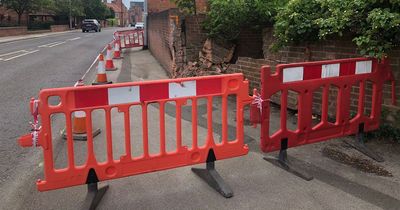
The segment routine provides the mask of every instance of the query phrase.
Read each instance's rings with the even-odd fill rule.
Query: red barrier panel
[[[241,74],[225,75],[154,81],[148,81],[95,86],[74,87],[40,90],[39,100],[31,105],[32,113],[39,113],[42,125],[40,129],[36,124],[33,134],[21,137],[19,141],[20,146],[28,146],[37,145],[43,147],[44,157],[44,179],[37,182],[37,186],[40,191],[50,190],[78,185],[86,184],[91,177],[96,177],[94,182],[119,178],[144,173],[213,161],[212,157],[218,160],[240,156],[248,153],[248,147],[244,144],[243,123],[243,112],[244,106],[250,103],[252,99],[248,94],[248,83]],[[52,124],[51,118],[52,114],[63,113],[68,116],[77,111],[83,111],[86,115],[86,125],[87,133],[91,134],[93,129],[92,122],[92,112],[99,109],[105,111],[107,156],[106,162],[99,162],[96,158],[94,152],[94,140],[91,135],[87,135],[86,163],[78,166],[75,162],[74,142],[72,138],[72,122],[71,117],[66,117],[67,147],[68,166],[60,169],[55,169],[55,152],[53,148],[52,132],[51,128]],[[116,108],[124,115],[125,140],[124,148],[125,154],[117,160],[113,159],[113,147],[111,113],[111,108]],[[130,110],[134,105],[142,109],[142,119],[136,123],[142,124],[143,140],[142,138],[143,152],[142,157],[132,157],[131,149]],[[160,133],[159,143],[160,147],[160,153],[156,155],[149,154],[149,137],[148,106],[154,103],[158,104],[160,113],[159,123]],[[165,104],[170,101],[175,102],[176,106],[176,152],[166,152]],[[207,99],[207,134],[204,146],[198,145],[197,110],[197,103],[199,99]],[[192,132],[191,147],[182,145],[182,106],[188,103],[191,100],[192,120]],[[222,97],[222,131],[221,142],[215,142],[213,136],[213,97]],[[236,139],[228,139],[228,112],[227,108],[228,96],[235,95],[237,112],[236,133]],[[57,96],[61,99],[59,105],[50,105],[48,99],[52,96]],[[102,140],[96,138],[97,142]]]
[[[116,31],[114,34],[114,39],[120,41],[120,45],[121,49],[129,48],[140,47],[144,45],[144,30],[142,29],[130,29],[128,30],[124,30]]]
[[[261,142],[260,146],[263,152],[280,151],[278,157],[264,157],[265,160],[306,180],[312,180],[312,176],[293,165],[287,160],[287,149],[293,147],[319,142],[334,138],[357,134],[357,140],[353,142],[344,141],[356,149],[379,162],[384,162],[383,158],[364,145],[363,132],[379,128],[381,109],[383,84],[389,79],[392,83],[392,100],[395,104],[394,81],[389,65],[386,61],[380,62],[376,59],[364,58],[347,59],[277,65],[275,74],[271,74],[271,69],[268,65],[261,68],[262,85],[261,96],[255,91],[250,115],[252,123],[261,123]],[[297,103],[297,124],[295,128],[287,128],[289,100]],[[280,107],[280,122],[271,121],[271,100],[279,101]],[[313,118],[313,106],[316,99],[320,99],[321,120],[316,122]],[[370,114],[366,113],[366,90],[372,92]],[[357,112],[353,118],[351,114],[351,106],[357,106]],[[334,117],[328,115],[331,107],[336,111]],[[276,131],[271,129],[276,123],[280,123]],[[368,84],[372,84],[372,88],[367,90]],[[358,97],[353,93],[359,89]],[[298,95],[294,100],[293,95]],[[318,96],[314,100],[314,95]]]
[[[380,63],[377,59],[363,58],[355,58],[353,59],[332,60],[326,61],[298,63],[278,65],[275,73],[271,75],[271,70],[269,66],[265,66],[261,68],[262,83],[261,98],[257,98],[259,102],[253,103],[252,110],[253,123],[258,121],[256,112],[262,112],[261,117],[261,149],[265,152],[269,152],[322,141],[334,138],[356,134],[360,131],[360,126],[363,131],[370,131],[378,128],[380,120],[382,99],[383,84],[389,79],[392,83],[392,97],[393,103],[395,102],[394,85],[394,80],[388,63],[384,61]],[[298,115],[297,118],[297,128],[293,130],[287,129],[287,123],[288,113],[287,109],[289,92],[294,92],[298,95],[297,100]],[[271,122],[270,119],[270,104],[271,98],[277,93],[282,93],[277,95],[280,99],[280,125],[278,130],[274,133],[270,133]],[[321,122],[314,126],[312,117],[313,111],[313,94],[320,88],[322,88]],[[338,90],[337,95],[335,120],[333,122],[328,117],[329,98],[332,93],[332,87]],[[364,113],[365,105],[365,90],[367,81],[372,83],[371,113],[369,117]],[[353,85],[357,89],[359,89],[358,104],[351,103],[355,101],[352,94]],[[357,114],[352,118],[350,110],[351,105],[357,106]]]

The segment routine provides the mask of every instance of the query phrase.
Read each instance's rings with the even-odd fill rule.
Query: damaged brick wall
[[[149,49],[152,54],[156,58],[172,78],[175,75],[177,70],[180,69],[185,62],[184,55],[184,50],[182,38],[181,20],[180,19],[178,10],[174,9],[170,9],[159,13],[153,13],[149,15],[148,27],[148,31]]]
[[[199,53],[202,49],[205,42],[207,38],[207,34],[205,30],[203,30],[202,24],[205,19],[206,15],[197,15],[195,16],[189,16],[185,18],[184,24],[185,28],[184,27],[185,36],[186,60],[189,61],[196,61],[199,57]]]

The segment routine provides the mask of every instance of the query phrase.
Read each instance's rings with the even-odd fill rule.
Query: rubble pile
[[[204,44],[202,49],[199,53],[199,57],[197,61],[188,62],[188,64],[183,67],[177,74],[177,77],[190,77],[210,75],[216,75],[226,73],[230,65],[230,61],[232,60],[236,46],[234,44],[226,43],[209,39],[207,39]]]

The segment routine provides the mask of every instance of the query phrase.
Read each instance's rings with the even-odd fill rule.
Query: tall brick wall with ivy
[[[262,65],[269,65],[274,66],[280,63],[287,63],[336,59],[360,57],[356,47],[352,41],[344,38],[340,40],[330,40],[307,46],[293,46],[287,47],[275,53],[269,51],[270,47],[274,40],[272,33],[272,29],[265,29],[263,33],[263,45],[264,59],[258,59],[247,57],[239,57],[236,63],[230,67],[229,72],[242,72],[250,82],[250,87],[259,89],[260,85],[260,69]],[[400,110],[400,49],[395,49],[389,56],[391,65],[396,81],[396,90],[397,106],[391,106],[391,87],[388,83],[384,87],[384,96],[383,98],[384,106],[390,110],[395,111]],[[337,89],[333,88],[330,92],[329,114],[332,118],[336,111],[336,101]],[[321,91],[317,91],[314,95],[314,102],[313,111],[317,114],[321,113]],[[366,89],[367,94],[366,99],[365,113],[370,113],[371,102],[372,98],[371,94],[372,90],[372,84],[367,84]],[[358,102],[358,87],[353,86],[353,90],[351,102],[352,109],[355,113]],[[289,96],[289,108],[296,109],[296,94],[292,93]],[[274,97],[273,101],[279,104],[278,97]]]

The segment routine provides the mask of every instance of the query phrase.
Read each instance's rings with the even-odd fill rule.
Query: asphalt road
[[[15,188],[15,183],[19,183],[27,177],[34,166],[32,162],[40,153],[39,149],[31,148],[25,149],[18,146],[16,141],[18,137],[29,132],[31,117],[29,110],[29,99],[37,96],[40,89],[45,88],[71,86],[82,77],[95,59],[98,54],[112,38],[113,29],[106,29],[99,33],[82,33],[78,31],[38,38],[5,43],[0,44],[0,97],[1,101],[0,110],[0,155],[0,196],[6,200],[12,193]]]

